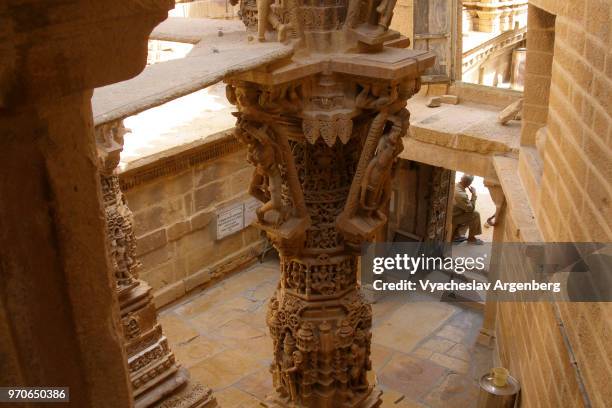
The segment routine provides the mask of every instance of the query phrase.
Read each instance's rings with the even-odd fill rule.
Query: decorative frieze
[[[158,158],[154,157],[148,159],[148,162],[133,168],[129,168],[121,173],[119,177],[120,182],[121,192],[125,192],[140,185],[148,183],[157,179],[175,175],[194,166],[211,163],[226,155],[239,151],[244,148],[242,144],[232,136],[231,132],[225,131],[217,135],[211,135],[200,145],[170,156],[164,155]]]
[[[465,1],[461,4],[464,8],[464,12],[468,17],[468,22],[470,31],[476,31],[492,33],[502,32],[519,28],[525,27],[527,22],[527,14],[528,0],[482,0],[480,1]]]

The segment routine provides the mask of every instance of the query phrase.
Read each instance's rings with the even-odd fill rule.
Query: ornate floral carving
[[[449,195],[449,190],[451,183],[451,171],[440,167],[434,167],[432,179],[431,204],[428,216],[427,235],[426,240],[432,242],[445,242],[447,212]]]

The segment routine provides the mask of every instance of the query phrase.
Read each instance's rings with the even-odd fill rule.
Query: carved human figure
[[[388,30],[393,16],[393,11],[396,4],[397,0],[381,0],[376,9],[378,16],[378,33],[383,33]]]
[[[261,92],[257,100],[257,106],[250,106],[253,111],[258,110],[262,114],[268,115],[271,114],[277,114],[290,112],[292,113],[299,112],[302,107],[302,98],[299,90],[300,86],[295,84],[291,85],[288,85],[272,90]]]
[[[355,99],[355,105],[359,108],[364,109],[381,110],[393,103],[398,97],[398,87],[394,86],[389,89],[389,87],[381,84],[375,83],[371,84],[367,83],[362,85],[362,89]]]
[[[120,161],[120,155],[123,149],[124,139],[125,134],[131,131],[123,126],[123,122],[119,122],[102,125],[96,128],[96,137],[98,156],[100,163],[100,170],[107,174],[113,173],[117,167]]]
[[[280,42],[284,42],[287,37],[288,26],[281,22],[276,14],[272,12],[271,5],[274,0],[257,0],[258,24],[257,26],[258,30],[258,39],[261,43],[265,41],[265,34],[269,24],[277,33],[277,40]]]
[[[351,362],[349,374],[350,376],[351,386],[355,389],[364,389],[368,387],[367,375],[367,371],[371,370],[371,362],[367,354],[366,341],[366,336],[363,330],[359,329],[355,333],[355,339],[350,349],[351,355]]]
[[[283,209],[281,193],[282,184],[282,180],[278,164],[282,162],[278,149],[268,134],[269,130],[268,126],[264,125],[258,128],[247,121],[241,120],[236,128],[236,137],[248,145],[247,160],[256,167],[250,184],[249,191],[253,196],[264,203],[256,212],[259,221],[263,223],[270,223],[278,225],[282,221],[283,215]],[[266,216],[270,211],[270,216]]]
[[[289,393],[289,397],[291,401],[297,401],[298,396],[297,391],[297,380],[296,375],[303,361],[303,357],[301,352],[295,348],[295,341],[293,337],[290,333],[287,333],[284,339],[283,348],[283,353],[281,361],[281,379],[284,390]]]
[[[402,135],[402,128],[401,123],[392,123],[391,129],[385,134],[380,139],[375,156],[367,166],[362,182],[362,186],[360,194],[360,207],[365,210],[370,211],[378,210],[387,200],[389,193],[388,188],[393,162],[403,148],[401,139]]]

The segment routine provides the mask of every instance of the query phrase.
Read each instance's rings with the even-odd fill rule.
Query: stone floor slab
[[[173,313],[168,313],[159,315],[159,323],[161,324],[164,333],[169,340],[170,343],[174,345],[179,345],[199,336],[198,331],[186,321]]]
[[[441,384],[424,399],[428,406],[432,408],[447,408],[451,407],[472,408],[476,407],[478,395],[478,387],[469,377],[453,373],[449,373]]]
[[[198,362],[214,355],[223,350],[224,346],[222,342],[202,336],[201,335],[193,339],[174,348],[173,351],[178,361],[183,365],[189,368]]]
[[[254,396],[261,401],[265,401],[267,396],[273,392],[272,378],[268,368],[265,368],[245,377],[238,382],[235,387]]]
[[[473,344],[482,322],[481,313],[437,301],[416,301],[414,296],[383,296],[373,306],[374,324],[371,354],[373,369],[367,376],[372,384],[377,384],[384,390],[383,407],[404,408],[436,408],[443,407],[472,408],[462,402],[474,397],[467,384],[477,387],[477,380],[491,365],[491,350]],[[272,390],[269,366],[272,356],[272,343],[266,324],[267,299],[273,292],[278,280],[278,262],[273,261],[255,266],[236,274],[163,312],[160,319],[171,344],[175,344],[175,351],[178,361],[189,368],[195,379],[213,388],[222,408],[257,407]],[[457,377],[448,376],[454,371],[465,372]]]
[[[418,400],[424,396],[438,384],[445,371],[445,369],[427,360],[423,360],[413,357],[405,355],[400,355],[388,363],[382,371],[378,379],[383,386],[401,393],[411,400]]]
[[[260,401],[253,396],[245,392],[233,387],[227,388],[214,394],[220,407],[254,408],[257,407],[261,408]]]
[[[391,316],[384,322],[375,328],[373,332],[373,341],[384,346],[406,353],[408,353],[414,349],[416,345],[429,336],[449,318],[455,313],[456,309],[449,305],[436,302],[416,302],[406,304],[395,310]]]
[[[462,360],[438,353],[434,353],[429,360],[441,366],[445,367],[454,372],[465,374],[469,372],[469,363]]]
[[[237,382],[247,375],[264,367],[266,364],[246,350],[244,351],[233,349],[231,350],[226,350],[200,362],[192,367],[190,371],[194,379],[210,387],[214,390],[222,389]]]

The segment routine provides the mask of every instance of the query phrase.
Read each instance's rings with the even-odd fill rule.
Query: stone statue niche
[[[247,27],[259,41],[280,41],[292,46],[296,52],[286,60],[226,78],[228,100],[237,107],[235,136],[248,146],[247,160],[255,167],[249,192],[261,202],[255,225],[264,230],[280,254],[280,283],[268,306],[267,321],[273,341],[273,359],[270,369],[275,389],[267,404],[278,407],[376,407],[381,404],[380,391],[369,381],[372,310],[361,294],[356,275],[361,244],[373,240],[385,226],[393,170],[409,125],[409,114],[405,102],[420,89],[420,75],[433,64],[433,54],[423,51],[392,48],[384,44],[400,35],[388,30],[395,1],[313,0],[264,0],[257,2],[242,0],[241,16]]]

